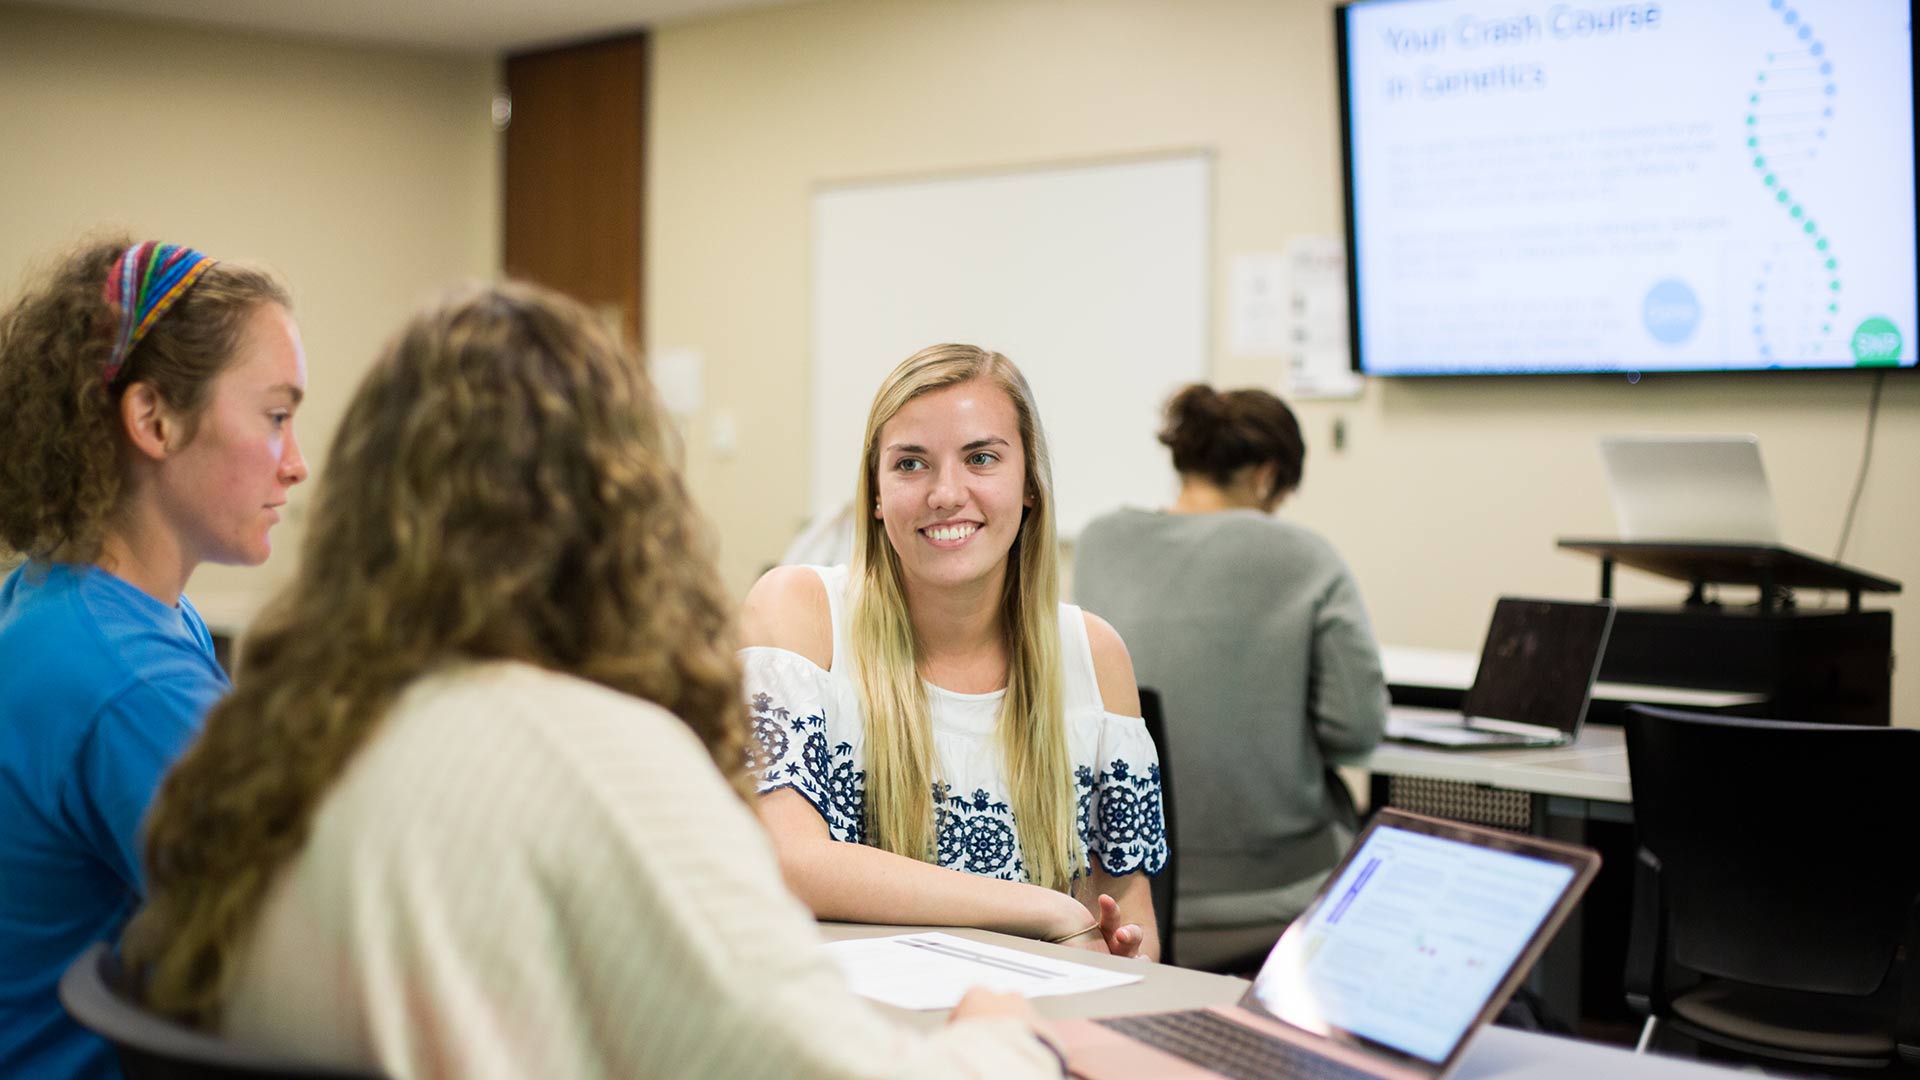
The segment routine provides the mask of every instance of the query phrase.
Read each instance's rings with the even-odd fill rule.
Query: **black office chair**
[[[113,1044],[127,1080],[384,1080],[379,1074],[295,1064],[174,1023],[152,1014],[121,995],[122,973],[118,958],[106,943],[96,943],[71,964],[63,975],[58,990],[61,1003],[78,1022]]]
[[[1920,862],[1912,847],[1920,831],[1920,730],[1738,719],[1635,706],[1625,716],[1638,851],[1626,980],[1628,1005],[1646,1018],[1640,1049],[1662,1028],[1748,1056],[1828,1068],[1884,1068],[1901,1060],[1920,1063]]]
[[[1161,947],[1160,962],[1175,964],[1175,927],[1174,916],[1177,893],[1178,846],[1176,842],[1174,793],[1168,736],[1161,699],[1157,691],[1141,686],[1139,693],[1143,717],[1147,731],[1155,746],[1160,763],[1164,822],[1169,850],[1167,864],[1161,873],[1150,879],[1150,891],[1154,906]]]

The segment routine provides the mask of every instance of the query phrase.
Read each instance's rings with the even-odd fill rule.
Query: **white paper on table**
[[[822,946],[858,995],[909,1010],[951,1009],[970,988],[979,987],[1031,997],[1053,996],[1103,989],[1138,982],[1142,977],[976,942],[944,933],[932,932],[832,942]]]

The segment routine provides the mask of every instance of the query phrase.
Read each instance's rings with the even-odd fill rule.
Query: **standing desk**
[[[1860,610],[1862,593],[1898,594],[1902,583],[1800,551],[1777,546],[1714,542],[1562,539],[1559,548],[1591,555],[1600,561],[1600,599],[1612,599],[1615,564],[1689,584],[1690,594],[1681,606],[1618,606],[1601,673],[1610,678],[1695,686],[1758,690],[1770,700],[1765,715],[1785,720],[1886,726],[1891,720],[1892,612]],[[1846,611],[1799,609],[1793,600],[1792,589],[1837,590],[1847,594]],[[1707,585],[1755,586],[1759,595],[1753,607],[1724,605],[1708,597]]]
[[[822,923],[822,934],[831,941],[935,930],[984,943],[1144,976],[1141,982],[1089,993],[1036,999],[1031,1003],[1043,1019],[1092,1018],[1141,1012],[1234,1004],[1249,985],[1242,979],[1092,953],[1082,950],[977,929]],[[1637,1056],[1619,1048],[1491,1026],[1475,1038],[1453,1080],[1723,1080],[1744,1074],[1696,1062],[1655,1056]],[[909,1011],[885,1005],[874,1006],[909,1027],[929,1029],[945,1022],[946,1011]]]

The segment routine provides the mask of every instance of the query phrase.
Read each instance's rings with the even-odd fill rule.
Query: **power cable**
[[[1886,371],[1876,373],[1870,399],[1862,457],[1857,478],[1851,496],[1833,561],[1837,563],[1841,561],[1847,545],[1870,465],[1877,418]]]

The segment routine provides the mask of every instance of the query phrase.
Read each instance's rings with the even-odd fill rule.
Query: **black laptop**
[[[1578,602],[1505,597],[1497,602],[1474,680],[1459,711],[1395,707],[1390,714],[1386,734],[1392,740],[1453,749],[1544,747],[1573,743],[1585,719],[1615,611],[1612,601]]]

